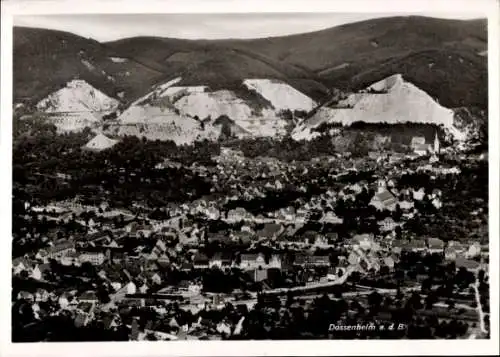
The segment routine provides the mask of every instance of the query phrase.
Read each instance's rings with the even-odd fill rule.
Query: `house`
[[[115,313],[109,313],[111,314],[106,314],[102,319],[103,324],[105,329],[108,330],[114,330],[121,324],[119,315]]]
[[[398,202],[397,198],[389,191],[387,189],[383,189],[376,193],[370,202],[370,205],[374,206],[377,210],[387,210],[394,211]]]
[[[144,265],[143,267],[143,271],[147,271],[149,272],[153,271],[157,271],[161,268],[156,260],[147,260]]]
[[[384,265],[390,269],[391,271],[394,267],[395,263],[394,259],[390,256],[386,257],[383,260]]]
[[[110,283],[111,286],[115,292],[121,289],[122,285],[121,283],[117,281],[114,281]]]
[[[360,257],[355,251],[351,251],[349,255],[346,260],[343,260],[344,264],[348,264],[353,265],[358,264],[361,258]]]
[[[34,262],[30,260],[23,257],[21,257],[13,259],[12,264],[13,274],[15,275],[19,275],[22,271],[26,271],[28,272],[32,271],[33,268],[35,264]]]
[[[400,200],[399,205],[401,210],[406,211],[412,209],[414,206],[414,202],[405,200],[401,201]]]
[[[227,220],[230,221],[237,222],[243,220],[249,220],[253,219],[253,215],[241,207],[237,207],[237,208],[230,210],[227,214]]]
[[[430,253],[442,253],[444,250],[445,244],[441,239],[437,238],[428,238],[427,242],[428,248]]]
[[[27,291],[20,291],[17,296],[17,299],[20,300],[25,300],[30,302],[34,302],[35,298],[33,294]]]
[[[35,301],[39,302],[43,301],[44,302],[49,300],[50,295],[48,291],[44,289],[40,288],[38,288],[35,293],[34,296]]]
[[[127,254],[123,252],[117,251],[118,252],[113,252],[111,256],[111,262],[114,264],[122,264],[126,259],[127,261]]]
[[[240,268],[244,270],[265,269],[275,268],[276,269],[281,269],[282,265],[281,257],[278,255],[272,255],[268,262],[266,260],[264,254],[261,253],[257,254],[242,254],[241,259]]]
[[[424,156],[428,154],[430,151],[431,150],[430,145],[426,144],[416,144],[413,148],[414,153],[420,156]]]
[[[282,208],[279,213],[281,217],[280,218],[284,220],[288,220],[291,221],[295,220],[296,214],[294,207],[288,206],[290,207]]]
[[[109,239],[109,240],[106,245],[105,243],[103,246],[109,248],[121,248],[122,246],[118,244],[116,240],[112,239]]]
[[[231,327],[227,322],[221,321],[223,322],[218,323],[216,329],[216,331],[220,334],[225,336],[229,336],[231,333]]]
[[[266,223],[262,229],[256,232],[256,235],[260,238],[275,239],[279,237],[285,231],[284,227],[280,224],[274,223]]]
[[[151,235],[153,230],[152,226],[148,225],[142,225],[135,221],[130,223],[125,227],[126,232],[132,236],[136,237],[140,237],[143,236],[143,237],[147,238]]]
[[[225,252],[223,253],[219,252],[213,255],[209,262],[209,268],[217,267],[218,269],[227,268],[231,267],[232,263],[232,257],[230,253]]]
[[[445,260],[448,260],[455,261],[459,256],[464,255],[465,248],[460,244],[461,245],[452,245],[448,244],[448,245],[444,250],[444,256]]]
[[[328,246],[328,240],[325,236],[319,235],[317,235],[313,245],[317,247],[324,247]]]
[[[45,274],[49,271],[50,271],[50,264],[46,263],[47,264],[37,264],[33,270],[31,274],[31,277],[36,280],[43,280]]]
[[[407,242],[406,240],[394,239],[390,239],[388,243],[389,249],[392,253],[392,254],[397,256],[402,253],[403,250],[407,250]]]
[[[351,240],[350,241],[350,245],[354,247],[358,247],[364,250],[372,249],[371,248],[374,242],[374,236],[371,234],[366,233],[364,234],[360,234],[353,236]]]
[[[426,141],[425,137],[417,136],[413,137],[412,136],[411,144],[411,148],[414,149],[418,146],[423,145],[427,142]]]
[[[393,152],[389,157],[389,163],[393,164],[401,161],[405,158],[405,154],[401,153]]]
[[[192,264],[188,262],[183,262],[180,266],[180,270],[185,272],[190,271],[194,268],[193,264]]]
[[[81,262],[88,262],[92,264],[93,265],[101,265],[105,262],[106,258],[105,254],[101,251],[92,251],[88,250],[90,251],[82,251],[79,256],[80,263]]]
[[[330,269],[329,267],[326,277],[328,281],[336,281],[334,280],[338,279],[339,272],[338,272],[337,268],[331,267]]]
[[[95,303],[99,300],[95,291],[91,290],[89,290],[84,292],[78,296],[78,300],[81,304],[81,302],[91,303]]]
[[[262,268],[267,265],[266,264],[265,257],[262,253],[258,254],[243,254],[241,255],[241,259],[240,268],[244,270],[251,270],[255,269]]]
[[[482,249],[480,244],[476,242],[472,244],[471,244],[465,254],[465,255],[468,259],[473,258],[477,256],[481,255],[481,251]]]
[[[77,313],[74,320],[75,326],[79,327],[86,326],[94,317],[94,310],[95,304],[93,303],[87,302],[83,302],[77,305]]]
[[[186,291],[191,294],[198,295],[202,292],[203,289],[203,285],[199,283],[188,283]]]
[[[320,220],[320,222],[328,223],[333,224],[341,224],[343,223],[343,219],[338,217],[333,211],[327,211]]]
[[[156,285],[160,285],[162,283],[162,279],[158,272],[154,272],[150,277],[151,281]],[[133,290],[130,286],[129,288],[131,288]]]
[[[273,254],[270,259],[268,265],[267,263],[267,268],[272,269],[281,269],[282,267],[282,258],[281,256],[277,254]]]
[[[61,294],[58,299],[58,303],[61,309],[65,309],[69,307],[70,303],[73,299],[73,297],[70,293],[66,293]]]
[[[148,257],[148,259],[152,260],[156,260],[157,259],[164,254],[167,250],[167,246],[163,238],[159,238],[161,239],[158,239],[155,245],[151,251]]]
[[[171,159],[166,158],[161,162],[155,165],[155,169],[162,170],[160,169],[173,168],[180,169],[178,168],[182,167],[182,164],[178,162],[170,160]]]
[[[196,269],[208,269],[210,260],[209,259],[205,254],[201,253],[196,253],[193,257],[193,267]]]
[[[161,267],[167,267],[169,266],[171,262],[170,257],[165,253],[161,253],[163,254],[159,256],[156,261],[157,265]]]
[[[266,269],[258,269],[260,268],[253,270],[253,274],[252,274],[254,282],[259,282],[267,279],[268,277],[268,270]]]
[[[302,222],[306,221],[309,217],[309,210],[304,207],[300,207],[302,208],[297,209],[296,214],[296,219],[298,222]]]
[[[101,269],[98,273],[97,275],[102,279],[105,280],[107,280],[107,275],[105,270],[103,269]]]
[[[375,160],[379,159],[379,158],[381,154],[380,152],[373,151],[369,151],[368,153],[368,157],[373,160]]]
[[[217,220],[219,219],[221,215],[219,210],[215,207],[211,206],[213,207],[208,207],[205,211],[205,213],[208,219],[213,220]]]
[[[310,267],[326,267],[330,266],[330,261],[329,256],[325,255],[314,255],[298,254],[296,256],[293,264],[297,266]]]
[[[74,242],[70,241],[65,241],[57,244],[53,246],[47,248],[47,251],[49,258],[53,259],[57,259],[62,257],[66,255],[75,250]]]
[[[346,188],[357,194],[358,194],[362,192],[363,191],[363,187],[360,184],[356,183],[353,185],[346,186],[348,187]]]
[[[149,289],[149,288],[145,281],[139,288],[139,292],[142,294],[146,294]]]
[[[394,231],[394,229],[399,225],[390,217],[386,217],[385,219],[379,222],[378,223],[381,232],[387,232]]]
[[[212,243],[214,242],[218,242],[222,244],[231,244],[232,242],[232,240],[229,234],[230,233],[222,232],[216,232],[214,233],[209,233],[207,234],[207,238],[208,242]]]
[[[131,295],[136,294],[137,290],[137,288],[135,284],[131,281],[130,281],[117,291],[111,296],[109,297],[114,301],[120,301],[124,299],[126,295]]]
[[[333,244],[337,242],[338,240],[338,233],[336,232],[329,232],[325,234],[325,238],[326,238],[328,243],[331,244]]]
[[[417,190],[418,191],[413,190],[412,195],[413,195],[413,199],[419,201],[423,200],[423,199],[425,195],[425,190],[424,188],[419,188],[421,189]]]
[[[60,263],[65,266],[78,265],[81,263],[79,257],[81,255],[76,252],[69,252],[68,254],[62,257],[61,256]]]
[[[248,245],[251,244],[252,238],[254,235],[253,233],[247,230],[244,230],[240,231],[232,232],[232,239],[237,242],[244,245]]]
[[[436,209],[440,209],[442,206],[442,201],[438,198],[437,197],[433,199],[432,202],[431,202]]]
[[[426,242],[424,240],[420,239],[414,239],[405,244],[407,245],[405,246],[406,250],[408,250],[416,252],[422,252],[426,250],[427,250]]]
[[[50,258],[49,255],[48,251],[45,249],[41,249],[36,253],[35,258],[36,259],[43,262],[44,263],[48,263]]]
[[[464,257],[458,257],[455,261],[455,265],[457,270],[463,267],[464,268],[473,273],[477,273],[481,268],[481,264],[473,260],[468,259]]]
[[[321,267],[326,267],[330,266],[330,259],[328,255],[312,255],[307,259],[306,266]]]
[[[430,195],[430,199],[431,198],[441,197],[442,195],[442,191],[438,189],[433,189]]]

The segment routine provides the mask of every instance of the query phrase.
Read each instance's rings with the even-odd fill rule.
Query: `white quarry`
[[[292,137],[296,140],[311,139],[317,135],[310,130],[324,123],[340,123],[344,126],[348,126],[355,122],[396,124],[397,123],[412,123],[433,124],[447,128],[458,140],[464,136],[453,126],[454,111],[450,109],[443,107],[428,94],[413,84],[404,80],[401,74],[395,74],[371,85],[365,90],[352,94],[337,104],[335,108],[323,107],[312,117],[299,125],[293,130]]]

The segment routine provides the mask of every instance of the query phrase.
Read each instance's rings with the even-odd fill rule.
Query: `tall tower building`
[[[434,146],[433,150],[435,154],[439,154],[440,148],[440,144],[439,139],[437,133],[437,132],[436,130],[434,142]]]

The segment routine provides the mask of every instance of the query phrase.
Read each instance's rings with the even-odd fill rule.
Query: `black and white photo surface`
[[[498,221],[491,222],[491,180],[491,142],[499,133],[488,131],[491,112],[488,94],[489,32],[487,12],[471,12],[232,12],[200,13],[70,13],[18,14],[12,17],[12,58],[11,167],[11,231],[4,234],[10,250],[10,341],[14,344],[33,342],[88,342],[163,341],[166,345],[189,341],[332,340],[483,340],[498,339],[497,307],[490,301],[492,279],[498,279],[498,254],[489,247],[493,223],[498,241]]]

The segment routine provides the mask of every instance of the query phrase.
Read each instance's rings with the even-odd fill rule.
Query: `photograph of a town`
[[[128,14],[15,16],[13,29],[12,236],[12,342],[238,340],[490,339],[488,161],[488,20],[474,15],[343,13],[202,13],[198,14]]]

